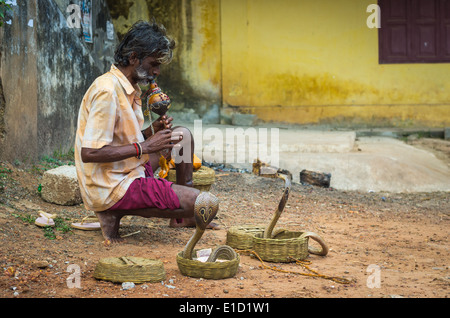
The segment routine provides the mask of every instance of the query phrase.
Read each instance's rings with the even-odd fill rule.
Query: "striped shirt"
[[[82,101],[79,112],[75,144],[75,162],[80,189],[84,204],[88,210],[97,211],[107,210],[120,200],[125,194],[129,186],[136,178],[145,177],[145,164],[149,159],[149,155],[142,155],[141,160],[134,157],[119,161],[104,163],[84,163],[81,158],[81,148],[90,148],[99,149],[106,145],[115,146],[122,146],[145,141],[141,131],[143,127],[144,119],[140,99],[141,91],[138,85],[133,86],[124,75],[116,66],[112,65],[110,71],[96,79],[86,93]]]

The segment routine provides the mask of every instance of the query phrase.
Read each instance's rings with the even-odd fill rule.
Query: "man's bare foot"
[[[124,239],[120,237],[119,231],[121,216],[117,212],[111,211],[106,211],[97,213],[96,214],[99,220],[101,227],[103,236],[105,240],[104,243],[106,246],[117,243],[120,243],[124,241]]]
[[[193,217],[191,218],[175,219],[171,219],[169,225],[169,226],[174,228],[189,227],[195,227],[196,225],[195,219]],[[207,229],[220,230],[220,226],[217,224],[213,222],[212,221],[209,225],[208,223]]]

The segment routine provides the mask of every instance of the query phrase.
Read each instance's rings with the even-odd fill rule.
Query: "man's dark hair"
[[[171,62],[173,55],[173,50],[175,47],[175,41],[166,35],[166,28],[162,25],[158,25],[155,20],[149,22],[139,21],[134,24],[126,34],[117,48],[114,58],[116,66],[128,66],[130,56],[134,51],[137,55],[137,57],[140,61],[149,56],[156,57],[161,64],[167,64]]]

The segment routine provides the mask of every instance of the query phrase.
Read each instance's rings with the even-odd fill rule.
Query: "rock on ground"
[[[60,167],[46,171],[43,176],[41,195],[44,200],[51,203],[67,206],[74,205],[82,203],[81,195],[77,178],[75,166],[60,166]]]

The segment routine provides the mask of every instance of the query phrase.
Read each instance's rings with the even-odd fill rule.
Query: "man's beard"
[[[149,74],[142,66],[141,64],[136,68],[136,72],[137,76],[135,80],[138,84],[145,86],[146,86],[155,78]]]

